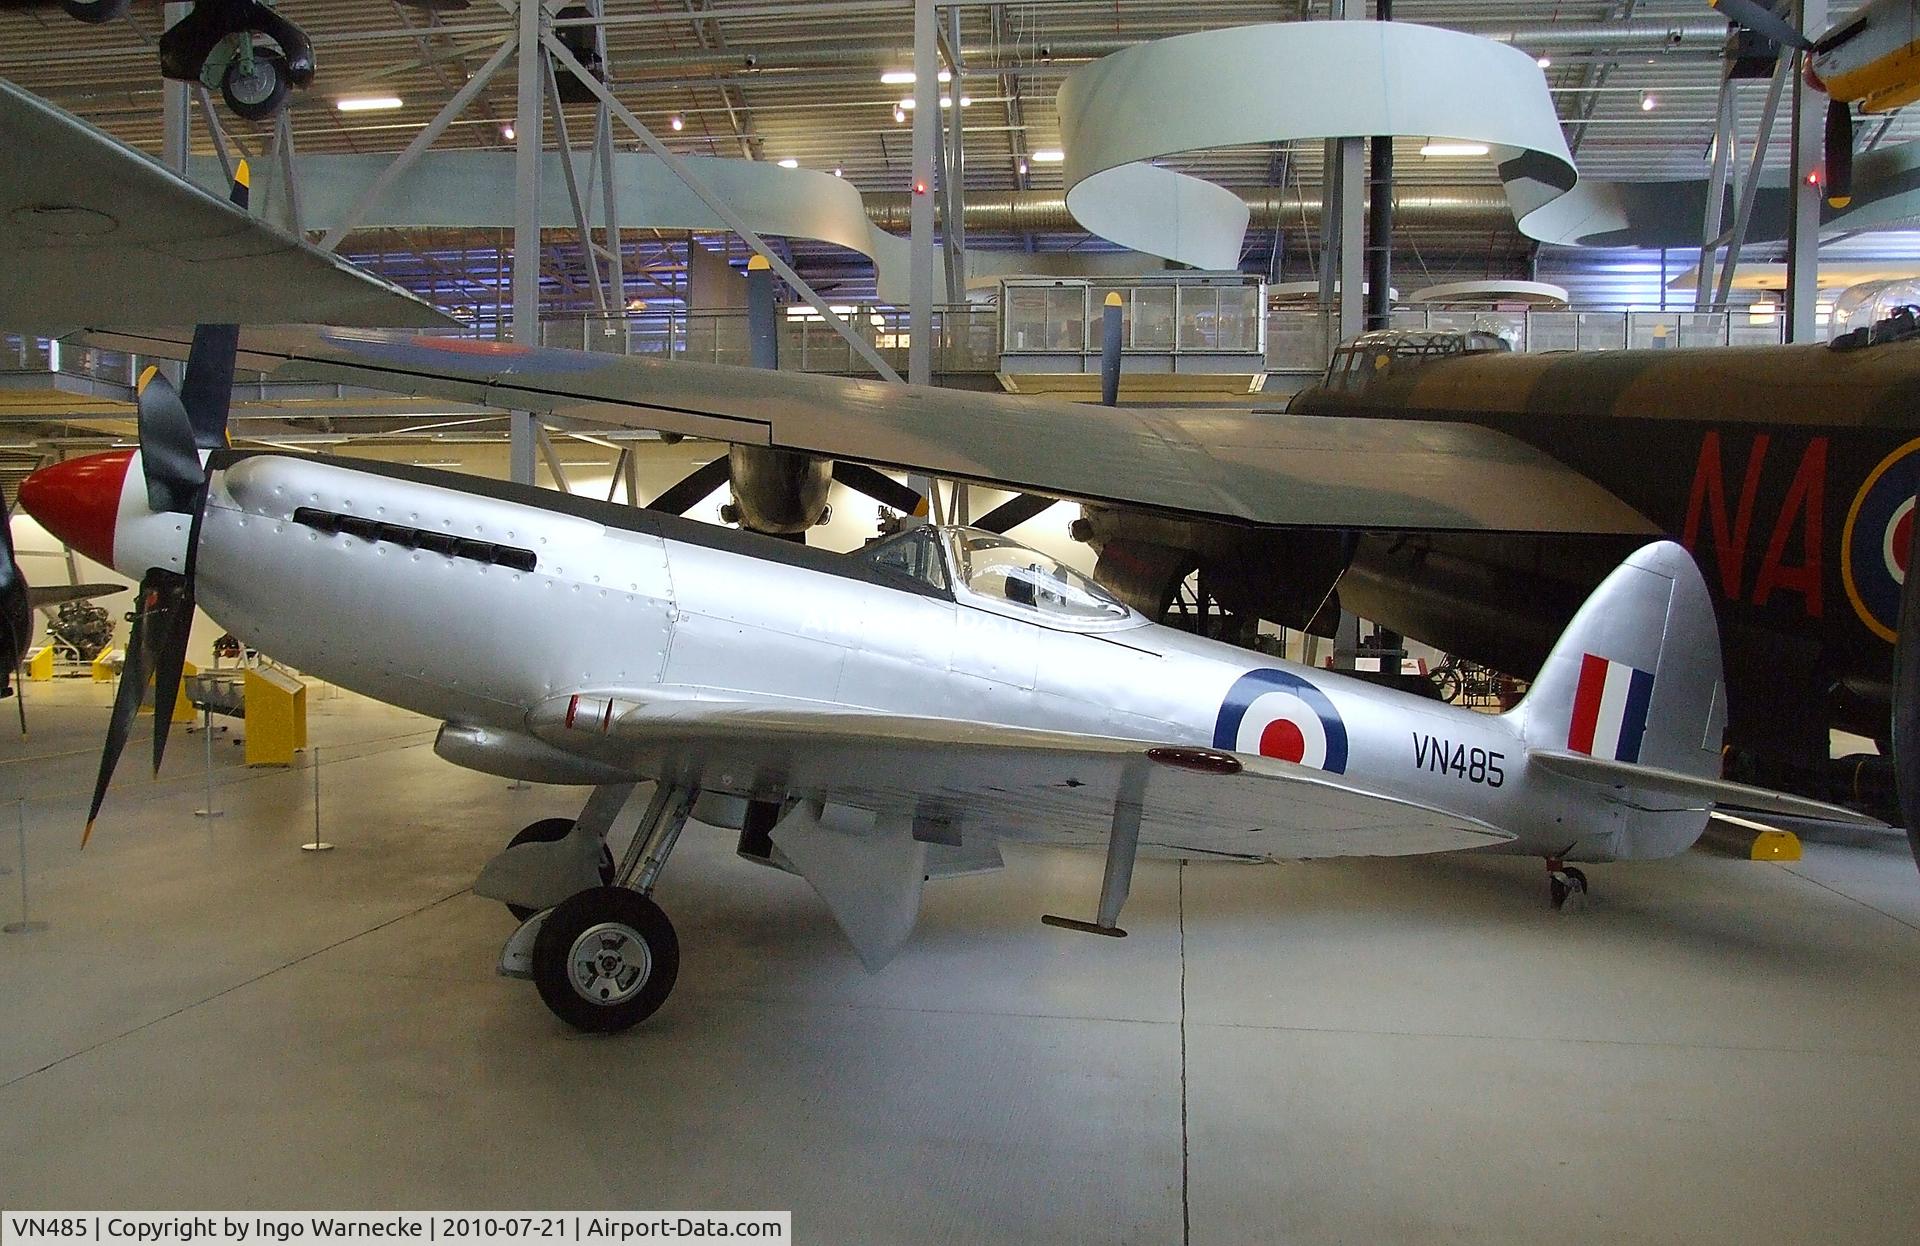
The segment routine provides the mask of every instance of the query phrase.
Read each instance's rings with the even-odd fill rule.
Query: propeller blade
[[[153,636],[154,668],[154,716],[153,769],[156,776],[162,763],[182,678],[194,607],[194,596],[190,579],[156,569],[149,575],[164,578],[157,582],[161,597],[154,620]]]
[[[1757,0],[1708,0],[1709,5],[1721,13],[1728,21],[1763,37],[1799,51],[1808,50],[1814,45],[1787,20]]]
[[[1055,504],[1057,499],[1029,494],[1021,494],[1013,497],[977,520],[973,526],[995,533],[1003,533],[1037,516]]]
[[[928,500],[917,491],[872,467],[863,464],[835,461],[832,472],[835,481],[867,496],[883,505],[910,515],[925,516],[928,512]]]
[[[1891,741],[1897,801],[1916,865],[1920,865],[1920,579],[1915,558],[1920,556],[1920,525],[1916,525],[1908,550],[1907,573],[1902,583],[1895,641],[1892,684]]]
[[[159,577],[179,578],[173,573],[153,568],[142,580],[119,686],[116,693],[81,846],[85,847],[91,835],[119,759],[124,750],[154,666],[154,635],[157,611],[164,596]]]
[[[1106,297],[1103,307],[1101,366],[1102,405],[1116,406],[1120,378],[1122,339],[1122,300],[1118,292],[1110,292]]]
[[[239,326],[230,324],[204,324],[196,326],[179,393],[180,400],[188,415],[196,447],[205,450],[226,447]],[[241,159],[236,167],[229,199],[242,209],[249,205],[250,171],[247,161]]]
[[[1840,208],[1848,206],[1851,201],[1853,142],[1853,121],[1850,106],[1845,100],[1834,99],[1829,102],[1825,127],[1826,199],[1830,206]]]
[[[683,514],[706,498],[729,479],[729,461],[727,455],[723,454],[697,469],[664,492],[644,509],[675,514]]]
[[[138,433],[149,506],[155,511],[191,514],[206,481],[188,414],[171,382],[151,366],[141,376],[138,394]]]

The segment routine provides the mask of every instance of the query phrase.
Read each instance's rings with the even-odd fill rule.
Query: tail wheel
[[[229,109],[244,119],[256,121],[270,120],[281,110],[291,89],[288,65],[284,56],[269,49],[257,47],[253,53],[251,71],[245,66],[243,57],[237,56],[228,64],[221,81],[222,95]]]
[[[676,981],[679,964],[677,937],[667,917],[651,899],[627,888],[609,886],[585,890],[566,900],[548,915],[535,941],[532,957],[532,975],[542,999],[554,1014],[578,1030],[601,1033],[622,1032],[653,1014],[665,1001]]]
[[[557,842],[571,832],[575,824],[574,820],[565,818],[548,818],[531,824],[520,831],[509,842],[509,848],[528,842]],[[603,885],[612,885],[615,873],[615,865],[609,848],[603,843],[601,847],[600,878]],[[539,910],[509,903],[507,907],[517,920],[524,922]]]

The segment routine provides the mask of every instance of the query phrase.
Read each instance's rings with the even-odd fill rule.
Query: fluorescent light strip
[[[1029,157],[1032,162],[1043,164],[1055,164],[1064,162],[1064,151],[1057,149],[1041,149],[1031,152]]]
[[[385,111],[400,109],[404,102],[397,96],[375,96],[373,97],[349,97],[337,99],[335,105],[337,110],[343,112]]]
[[[1467,157],[1484,156],[1489,154],[1490,148],[1485,144],[1461,142],[1431,141],[1421,147],[1418,152],[1423,156],[1436,157]]]

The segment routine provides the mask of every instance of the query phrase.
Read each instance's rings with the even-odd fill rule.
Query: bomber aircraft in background
[[[688,816],[738,830],[741,855],[806,877],[870,967],[885,962],[911,933],[927,878],[997,864],[999,839],[1104,847],[1107,866],[1093,921],[1048,917],[1055,926],[1115,935],[1138,853],[1251,861],[1486,848],[1545,857],[1556,902],[1586,881],[1568,862],[1670,856],[1699,837],[1714,801],[1801,815],[1852,818],[1846,811],[1719,780],[1724,703],[1713,608],[1691,556],[1667,542],[1631,554],[1578,613],[1520,706],[1501,718],[1473,713],[1158,626],[1047,556],[976,528],[920,525],[847,555],[653,512],[451,473],[314,455],[226,450],[225,403],[189,406],[150,368],[139,389],[139,447],[44,466],[21,485],[21,504],[60,539],[141,582],[139,606],[87,826],[90,833],[144,693],[165,704],[176,695],[195,602],[239,636],[316,676],[444,721],[436,751],[484,772],[593,787],[579,819],[530,826],[484,869],[475,889],[528,913],[502,954],[502,970],[531,977],[555,1014],[584,1030],[623,1030],[659,1008],[678,975],[678,939],[650,894]],[[637,835],[616,867],[604,842],[611,820],[644,780],[656,783]],[[231,372],[232,336],[200,335],[188,375]],[[154,715],[157,768],[171,716]]]

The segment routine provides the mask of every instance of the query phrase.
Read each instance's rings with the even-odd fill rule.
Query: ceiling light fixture
[[[1034,163],[1047,164],[1055,164],[1064,162],[1064,152],[1059,149],[1040,149],[1032,152],[1030,158]]]
[[[684,119],[680,114],[676,113],[670,116],[668,124],[672,131],[678,132],[684,130]]]
[[[1428,157],[1471,157],[1488,155],[1490,149],[1488,145],[1468,142],[1446,141],[1430,141],[1419,148],[1419,154]]]
[[[1543,70],[1551,67],[1553,62],[1550,56],[1542,55],[1536,59],[1537,66]]]
[[[404,103],[398,96],[368,96],[366,97],[344,97],[335,100],[336,110],[343,112],[381,111],[400,109]]]
[[[780,167],[788,169],[794,169],[799,167],[799,160],[790,157],[781,159],[777,162]]]
[[[501,128],[501,136],[507,141],[513,141],[516,133],[513,125],[503,125]]]
[[[843,169],[841,166],[836,165],[832,172],[834,177],[841,178],[844,176]]]
[[[916,82],[917,76],[913,70],[890,70],[882,73],[880,80],[882,84],[891,85],[910,85]],[[951,79],[951,72],[943,69],[938,72],[937,78],[940,83],[948,83]]]
[[[1024,176],[1028,174],[1029,168],[1027,161],[1023,159],[1018,162],[1018,171],[1020,175]]]
[[[1654,110],[1657,106],[1657,96],[1647,91],[1641,91],[1639,99],[1640,108],[1643,112]]]
[[[896,123],[903,123],[906,119],[906,113],[904,109],[897,104],[893,110],[893,118]]]

